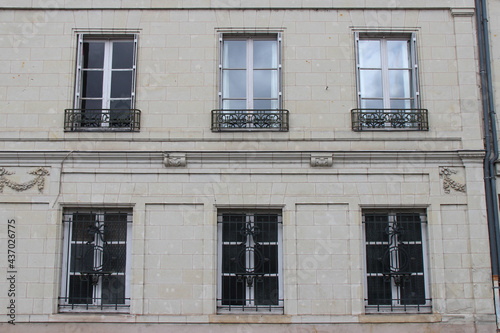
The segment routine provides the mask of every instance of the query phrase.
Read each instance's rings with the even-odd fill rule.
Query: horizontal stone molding
[[[4,167],[16,166],[33,167],[64,164],[64,168],[91,164],[96,168],[116,165],[120,168],[161,168],[168,164],[168,166],[203,166],[224,164],[228,166],[245,163],[249,167],[255,164],[284,165],[296,168],[311,167],[311,162],[314,158],[316,164],[339,166],[349,163],[376,164],[422,164],[437,163],[441,165],[456,166],[462,166],[464,162],[473,163],[482,163],[484,156],[484,150],[466,151],[459,151],[52,151],[42,152],[36,151],[0,152],[0,158]]]

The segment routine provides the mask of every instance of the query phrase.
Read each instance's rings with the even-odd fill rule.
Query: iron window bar
[[[351,109],[351,115],[352,127],[353,131],[361,131],[392,130],[423,131],[429,131],[428,116],[428,109]]]
[[[364,213],[363,220],[365,231],[367,290],[367,297],[365,301],[366,312],[403,312],[428,313],[432,312],[431,299],[426,297],[428,293],[426,280],[425,237],[424,233],[426,218],[425,214],[412,212],[402,213],[395,213],[382,212],[378,213]]]
[[[89,131],[111,131],[134,132],[138,132],[140,129],[140,121],[141,111],[137,109],[65,109],[64,129],[66,132]]]
[[[62,295],[59,299],[59,307],[62,311],[81,310],[94,310],[127,311],[130,306],[130,299],[127,295],[126,287],[127,273],[127,253],[128,225],[132,223],[132,213],[115,211],[109,212],[101,212],[83,211],[63,213],[63,222],[65,226],[65,239],[63,289]]]
[[[252,212],[238,213],[221,213],[218,220],[221,240],[220,247],[221,252],[220,293],[217,299],[218,309],[223,311],[260,312],[283,313],[283,299],[280,292],[280,256],[279,252],[281,217],[281,213],[256,213]]]
[[[213,132],[234,131],[289,131],[289,111],[284,109],[273,109],[269,110],[257,109],[245,109],[237,110],[217,109],[212,111],[212,117],[211,129]]]

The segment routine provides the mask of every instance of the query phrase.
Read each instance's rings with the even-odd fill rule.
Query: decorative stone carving
[[[49,171],[42,167],[40,167],[29,172],[28,173],[35,176],[33,180],[23,183],[17,183],[13,181],[8,179],[6,176],[15,174],[14,172],[8,171],[2,167],[0,169],[0,193],[3,193],[4,186],[6,186],[16,191],[21,192],[30,189],[36,185],[38,187],[38,191],[41,193],[43,192],[45,184],[45,176],[50,175]]]
[[[333,156],[331,155],[311,155],[311,161],[310,163],[312,167],[331,167],[333,164]]]
[[[440,175],[443,179],[443,186],[444,192],[449,195],[452,188],[456,191],[465,193],[466,191],[466,186],[465,184],[461,184],[457,182],[451,178],[451,175],[457,174],[457,171],[448,167],[441,167],[440,170]]]
[[[164,157],[164,165],[167,167],[186,167],[187,163],[185,154],[166,154]]]

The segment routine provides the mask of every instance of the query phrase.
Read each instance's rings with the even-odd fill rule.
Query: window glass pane
[[[367,273],[385,273],[390,272],[390,258],[387,245],[366,245],[367,267]]]
[[[279,294],[278,277],[257,277],[255,282],[255,305],[278,305],[279,298]]]
[[[277,54],[277,41],[265,41],[253,40],[253,68],[277,68],[278,63]]]
[[[224,100],[223,103],[223,109],[228,110],[245,110],[247,109],[246,104],[246,100]]]
[[[256,242],[278,242],[278,215],[274,214],[254,214],[254,227],[257,232],[254,238]]]
[[[259,110],[274,110],[278,109],[278,100],[254,100],[254,104],[253,108]]]
[[[420,214],[415,214],[410,213],[408,214],[397,214],[397,220],[405,230],[404,237],[404,241],[422,241],[422,232]]]
[[[224,214],[222,218],[223,220],[222,229],[223,227],[223,236],[222,238],[223,242],[245,242],[246,238],[244,231],[246,227],[246,214]]]
[[[245,305],[245,291],[246,283],[245,278],[233,276],[222,276],[222,305]]]
[[[410,273],[418,272],[423,273],[423,265],[422,244],[401,244],[399,247],[401,253],[398,258],[400,260],[399,265],[400,269],[404,272],[412,272]]]
[[[278,273],[278,245],[264,245],[256,244],[254,252],[255,252],[254,257],[254,270],[256,273],[269,274],[274,274]]]
[[[108,277],[103,277],[102,286],[102,304],[125,304],[125,276],[121,275],[113,275]]]
[[[223,98],[246,98],[247,94],[246,93],[246,70],[224,70],[223,73]]]
[[[104,244],[103,247],[102,270],[105,272],[124,272],[126,264],[126,244]]]
[[[246,248],[244,244],[240,245],[223,245],[222,248],[223,253],[222,254],[222,273],[242,273],[246,272],[246,266],[247,268],[246,259]]]
[[[392,300],[391,279],[388,279],[382,276],[367,276],[368,294],[368,305],[390,305]]]
[[[127,213],[108,213],[104,215],[104,223],[105,221],[104,230],[104,236],[106,242],[115,241],[126,241],[127,231]]]
[[[88,97],[92,97],[97,98],[102,97],[103,79],[103,71],[83,71],[82,76],[82,88],[81,97],[83,98]]]
[[[121,109],[125,109],[130,110],[131,108],[131,99],[127,99],[121,100],[114,100],[110,101],[110,109],[114,110]],[[131,114],[127,111],[128,112],[116,113],[117,114],[127,115]]]
[[[388,235],[386,231],[388,224],[388,214],[365,214],[365,220],[366,242],[388,242]]]
[[[254,97],[259,98],[277,98],[278,94],[277,83],[277,71],[273,70],[257,70],[253,72],[254,77]]]
[[[407,279],[403,281],[401,288],[401,303],[404,305],[411,305],[424,304],[426,303],[425,298],[425,282],[423,276],[418,276],[412,275]]]
[[[395,41],[387,40],[388,64],[388,68],[409,68],[409,62],[408,41]]]
[[[68,301],[72,304],[92,304],[93,286],[89,278],[77,275],[73,275],[69,277],[69,297]]]
[[[70,272],[90,272],[94,271],[94,260],[95,248],[94,244],[71,244],[71,253]]]
[[[382,99],[362,99],[361,102],[361,108],[366,109],[375,110],[379,110],[384,108]]]
[[[130,97],[132,90],[132,71],[112,71],[111,90],[111,98]]]
[[[87,229],[94,226],[96,218],[95,214],[89,213],[73,213],[72,229],[72,233],[71,240],[74,242],[79,241],[90,242],[94,240],[94,235],[89,233]]]
[[[364,98],[371,98],[376,97],[381,98],[383,97],[382,88],[382,74],[380,70],[360,70],[360,80],[361,96]]]
[[[407,109],[412,109],[412,100],[395,99],[391,99],[390,104],[392,109],[402,109],[400,110]]]
[[[223,68],[246,68],[246,41],[231,41],[225,40],[223,47]]]
[[[360,67],[365,68],[381,68],[380,44],[380,40],[360,40],[358,46],[359,44],[359,57]]]
[[[390,93],[390,97],[407,98],[411,97],[410,92],[410,75],[408,70],[389,70]]]
[[[101,98],[96,100],[82,100],[81,103],[81,108],[85,110],[98,110],[97,112],[93,112],[94,116],[101,115],[102,106],[102,102]],[[92,112],[88,111],[83,111],[82,114],[85,112],[87,113],[87,117],[91,117]]]
[[[115,69],[124,69],[133,67],[133,59],[134,41],[129,41],[127,42],[114,42],[113,45],[112,68]]]
[[[104,42],[83,42],[83,61],[82,68],[104,68],[104,52],[105,46]]]

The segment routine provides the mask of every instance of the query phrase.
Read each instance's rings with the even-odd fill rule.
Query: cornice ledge
[[[458,151],[458,154],[461,159],[463,163],[482,163],[485,157],[485,151],[480,150],[480,151],[475,150],[471,150],[469,151]]]
[[[294,164],[307,162],[308,164],[311,157],[311,153],[303,152],[295,152],[283,151],[279,152],[257,151],[252,151],[244,152],[240,151],[222,152],[217,152],[186,152],[185,155],[191,164],[227,164],[227,165],[244,163],[248,165],[255,164]],[[165,154],[178,154],[173,152]]]
[[[341,160],[345,162],[362,162],[377,163],[381,164],[399,162],[423,163],[434,162],[444,162],[449,163],[452,161],[460,163],[461,159],[457,151],[358,151],[354,152],[333,152],[333,159],[337,161]]]
[[[37,165],[49,165],[70,160],[74,162],[95,164],[96,163],[108,163],[112,164],[116,163],[120,164],[125,163],[150,163],[157,160],[160,161],[163,157],[162,152],[138,151],[0,151],[0,159],[5,166],[12,165],[28,166]]]
[[[450,10],[453,17],[469,17],[473,16],[475,12],[475,8],[471,7],[469,8],[451,8]]]

